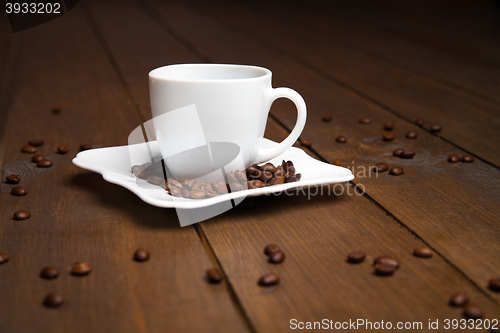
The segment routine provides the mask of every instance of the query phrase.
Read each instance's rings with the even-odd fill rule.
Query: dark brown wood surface
[[[338,322],[360,319],[389,322],[422,322],[424,331],[428,331],[428,320],[462,319],[462,309],[447,305],[452,292],[466,291],[489,319],[500,319],[498,294],[486,288],[488,279],[500,276],[499,247],[498,169],[485,162],[450,164],[445,159],[451,153],[464,154],[464,148],[494,164],[497,151],[484,152],[475,138],[466,148],[460,140],[495,132],[495,122],[481,119],[471,125],[469,132],[443,140],[407,122],[412,113],[392,112],[390,102],[403,98],[389,85],[375,88],[370,76],[358,76],[355,80],[358,92],[333,79],[322,55],[347,60],[340,73],[349,74],[358,60],[374,77],[400,75],[403,80],[415,80],[407,90],[426,89],[434,95],[423,98],[426,106],[438,97],[471,102],[471,113],[480,112],[486,103],[494,110],[494,102],[433,79],[446,74],[434,71],[430,81],[409,68],[380,67],[376,56],[328,43],[326,35],[313,33],[325,16],[312,8],[307,14],[319,20],[299,29],[289,21],[304,4],[292,5],[282,16],[274,9],[267,12],[245,4],[143,1],[85,1],[63,17],[20,35],[12,82],[8,81],[9,98],[0,100],[6,106],[3,174],[20,173],[29,192],[25,198],[9,195],[12,185],[1,183],[0,252],[9,252],[12,260],[0,266],[0,278],[4,287],[0,291],[0,332],[246,332],[289,332],[291,319],[316,322],[327,318]],[[107,146],[124,145],[131,130],[150,118],[147,72],[166,64],[190,62],[246,63],[268,67],[273,71],[273,86],[288,86],[302,93],[308,105],[309,118],[302,137],[313,140],[312,150],[299,145],[310,155],[332,163],[336,158],[355,171],[355,181],[334,187],[338,194],[328,193],[329,187],[296,193],[246,199],[244,205],[195,226],[180,228],[174,210],[151,207],[126,190],[108,183],[98,175],[77,168],[70,163],[82,142]],[[291,102],[280,100],[273,105],[265,136],[280,142],[296,121]],[[47,142],[39,150],[55,162],[51,169],[37,169],[19,149],[28,139],[38,137]],[[393,277],[374,276],[370,261],[383,254],[398,258],[402,266]],[[404,176],[364,175],[359,171],[381,161],[406,168]],[[262,251],[270,241],[279,244],[288,256],[282,265],[270,265]],[[95,269],[87,278],[69,276],[69,266],[76,260],[89,260]],[[46,309],[41,303],[46,292],[60,291],[67,299],[59,309]],[[220,285],[210,285],[203,278],[206,268],[220,266],[228,280]],[[263,288],[256,285],[260,274],[276,271],[282,278],[277,287]],[[153,253],[150,262],[136,263],[130,259],[136,247],[146,247]],[[354,266],[345,262],[345,255],[355,249],[367,252],[366,262]],[[48,282],[37,277],[41,268],[47,265],[58,267],[60,278]],[[390,143],[381,141],[382,123],[394,122],[397,139]],[[402,161],[391,156],[392,149],[401,147],[417,152],[415,159]],[[446,121],[445,130],[455,123],[444,109],[435,107],[424,113]],[[425,244],[435,251],[432,259],[415,258],[411,250]],[[456,82],[473,90],[482,87],[464,72]],[[14,221],[11,214],[18,209],[29,209],[34,216],[25,221]],[[55,155],[54,148],[62,143],[71,147],[68,155]],[[378,104],[365,97],[375,92],[386,97]],[[49,110],[56,104],[63,105],[63,113],[54,116]],[[417,130],[418,140],[403,139],[408,130]],[[333,139],[340,134],[348,136],[347,144],[336,144]],[[357,120],[364,115],[374,120],[371,125],[360,125]],[[325,114],[333,115],[331,124],[320,121]],[[315,47],[313,55],[300,45],[305,43]],[[8,62],[0,54],[0,67]],[[395,7],[410,16],[404,6]],[[453,17],[443,13],[449,25]],[[355,185],[367,192],[356,192]]]

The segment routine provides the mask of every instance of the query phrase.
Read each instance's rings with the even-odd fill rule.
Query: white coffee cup
[[[283,153],[293,145],[303,130],[306,120],[306,106],[302,97],[294,90],[287,88],[272,88],[271,83],[272,74],[270,70],[261,67],[241,65],[221,64],[180,64],[161,67],[149,72],[149,82],[151,106],[155,133],[163,158],[213,142],[222,142],[233,143],[239,146],[245,167],[272,159]],[[290,99],[296,106],[298,115],[296,124],[289,136],[275,147],[265,149],[261,146],[270,108],[274,100],[282,97]]]

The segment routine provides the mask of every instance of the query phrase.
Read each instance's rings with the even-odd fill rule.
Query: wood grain
[[[175,211],[150,206],[125,189],[105,182],[99,175],[79,169],[70,162],[83,142],[110,146],[126,144],[128,135],[142,121],[118,77],[87,23],[79,6],[60,18],[23,33],[13,87],[12,102],[7,123],[4,175],[14,173],[22,175],[21,185],[29,191],[25,197],[16,197],[8,193],[13,186],[1,182],[2,204],[0,208],[0,250],[11,255],[10,261],[0,266],[0,277],[3,287],[0,291],[0,332],[124,332],[211,331],[244,332],[249,329],[232,300],[225,283],[211,286],[204,279],[205,270],[213,265],[194,228],[180,228]],[[38,150],[54,162],[54,167],[46,169],[37,168],[28,159],[32,156],[20,153],[20,148],[30,138],[43,138],[46,144]],[[88,277],[77,277],[69,275],[69,268],[74,261],[90,261],[94,268]],[[48,309],[42,305],[44,296],[51,291],[60,292],[67,300],[59,309]],[[60,272],[60,277],[50,282],[39,278],[40,270],[45,266],[55,266]],[[150,262],[138,263],[132,260],[133,253],[139,246],[151,250]],[[27,209],[33,216],[26,221],[13,221],[12,216],[17,209]],[[55,155],[55,147],[62,144],[71,147],[67,155]],[[51,106],[61,103],[64,109],[58,116],[51,113]]]
[[[259,63],[273,70],[275,86],[286,85],[298,89],[308,103],[309,115],[303,137],[313,140],[313,149],[331,162],[339,158],[345,166],[355,169],[356,183],[363,186],[371,197],[473,279],[482,289],[493,297],[499,296],[486,289],[488,279],[499,274],[497,260],[500,250],[498,246],[500,234],[497,222],[500,215],[496,202],[498,195],[495,189],[499,181],[498,171],[483,163],[451,165],[445,161],[449,154],[462,152],[430,134],[404,122],[393,115],[353,95],[285,57],[205,15],[182,6],[158,4],[158,8],[164,16],[215,61],[224,62]],[[378,178],[362,172],[377,163],[384,161],[392,165],[402,165],[406,170],[406,174],[399,178],[383,174]],[[274,113],[289,129],[295,122],[294,114],[289,108],[275,108]],[[387,121],[393,122],[396,127],[394,132],[398,139],[390,143],[382,141],[382,124]],[[392,158],[392,151],[399,147],[415,151],[418,156],[410,161]],[[358,118],[369,115],[373,122],[371,126],[358,125]],[[344,146],[333,141],[338,134],[348,136],[348,142]],[[404,139],[405,132],[416,130],[419,136],[417,140]],[[325,114],[331,114],[334,120],[330,123],[321,122],[321,116]],[[223,52],[218,45],[231,45],[231,53]],[[209,36],[218,36],[215,41],[210,41]],[[249,23],[242,18],[241,22]]]

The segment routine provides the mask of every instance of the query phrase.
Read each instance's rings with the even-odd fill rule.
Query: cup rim
[[[148,75],[150,79],[154,79],[158,80],[175,82],[210,83],[227,83],[244,82],[261,80],[272,76],[272,72],[268,69],[263,67],[250,65],[228,64],[197,63],[189,63],[187,64],[176,64],[168,65],[156,68],[150,71]],[[226,79],[200,79],[178,78],[170,78],[160,74],[160,73],[164,74],[165,71],[172,68],[176,68],[177,67],[197,67],[204,68],[209,67],[213,68],[217,67],[226,68],[241,68],[257,70],[262,72],[262,75],[257,76],[253,77],[244,78]]]

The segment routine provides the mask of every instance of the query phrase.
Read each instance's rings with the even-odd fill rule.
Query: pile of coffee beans
[[[150,183],[162,187],[172,196],[195,199],[211,198],[221,194],[240,191],[246,189],[252,189],[281,184],[299,181],[302,175],[296,171],[292,161],[282,161],[282,165],[274,166],[271,162],[260,166],[255,164],[243,171],[237,170],[226,173],[226,179],[222,179],[212,182],[199,182],[195,179],[191,179],[186,177],[166,178],[164,174],[163,161],[161,160],[156,162],[133,166],[130,171],[138,178],[147,180]]]

